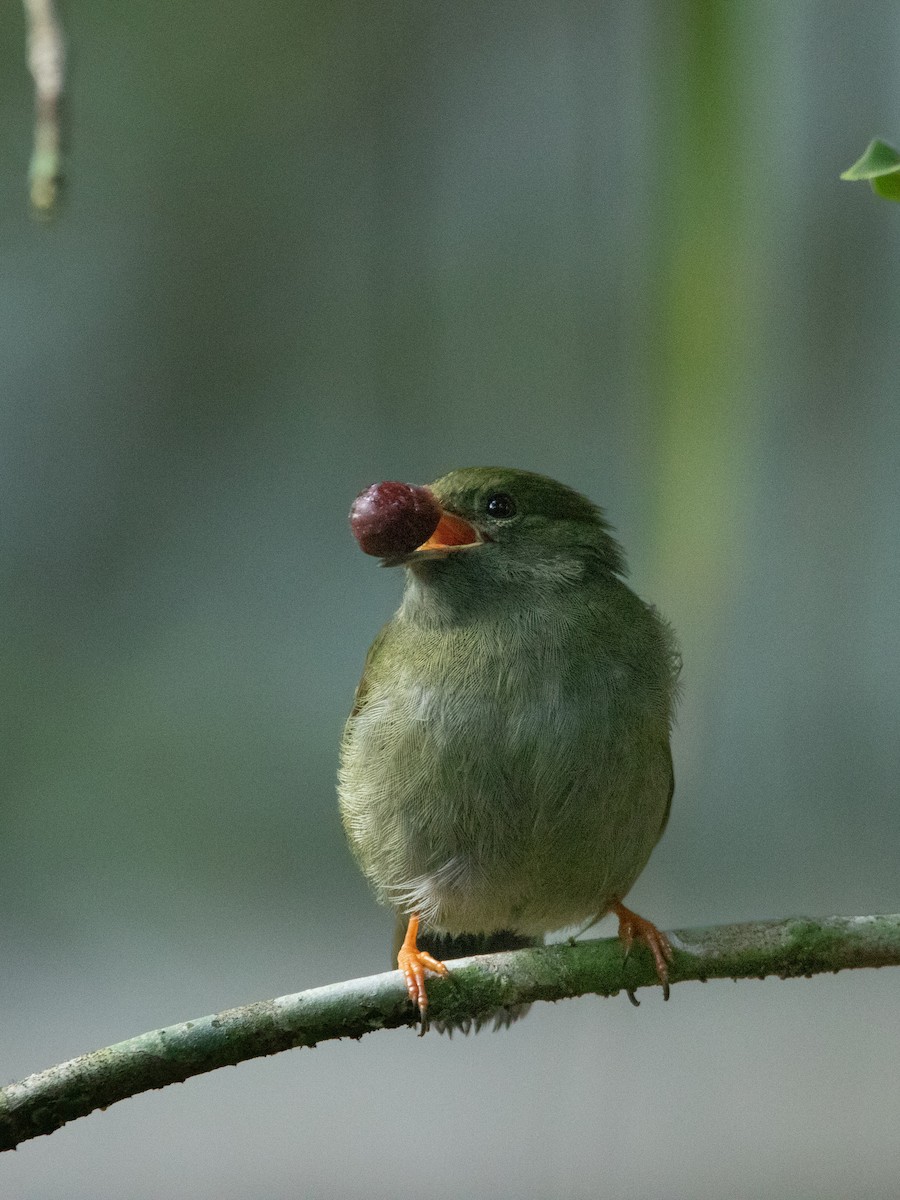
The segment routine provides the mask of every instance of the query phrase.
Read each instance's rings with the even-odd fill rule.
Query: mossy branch
[[[243,1006],[144,1034],[53,1067],[0,1090],[0,1149],[10,1149],[28,1139],[52,1132],[68,1122],[133,1095],[241,1061],[338,1038],[358,1038],[377,1029],[415,1024],[415,1016],[397,971]],[[798,918],[675,931],[669,935],[676,955],[671,970],[671,983],[724,978],[804,977],[852,968],[900,965],[900,914],[816,919]],[[625,988],[652,987],[657,979],[648,953],[638,946],[624,966],[618,938],[575,942],[456,961],[447,980],[433,979],[429,986],[432,1016],[440,1021],[488,1020],[498,1009],[535,1001],[553,1001],[588,994],[611,996]]]

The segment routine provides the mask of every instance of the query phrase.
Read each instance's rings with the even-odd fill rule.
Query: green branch
[[[357,1038],[374,1030],[414,1024],[416,1019],[397,971],[243,1006],[145,1034],[53,1067],[0,1090],[0,1149],[7,1150],[30,1138],[50,1133],[68,1122],[133,1095],[241,1061],[343,1037]],[[798,977],[852,968],[900,965],[900,915],[817,919],[801,918],[676,931],[669,935],[675,952],[671,983],[724,978]],[[625,965],[617,938],[563,944],[459,960],[453,964],[450,977],[429,982],[432,1017],[457,1023],[490,1019],[499,1009],[541,1000],[551,1001],[588,994],[611,996],[623,989],[653,986],[657,980],[649,955],[637,947]]]
[[[60,108],[64,84],[65,48],[61,26],[52,0],[23,0],[27,26],[28,64],[34,83],[35,95],[34,142],[29,174],[32,206],[37,213],[48,215],[56,205],[62,173],[62,141]]]

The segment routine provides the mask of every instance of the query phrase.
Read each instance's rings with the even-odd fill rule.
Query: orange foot
[[[420,1036],[424,1035],[428,1027],[427,1016],[428,999],[425,983],[425,972],[429,971],[442,976],[449,975],[448,968],[429,953],[417,947],[417,937],[419,925],[419,916],[414,914],[410,917],[406,934],[397,956],[398,966],[404,977],[410,999],[418,1008],[420,1016]]]
[[[626,962],[635,938],[644,943],[650,951],[653,957],[658,977],[663,987],[663,999],[668,1001],[670,993],[668,966],[673,960],[674,955],[668,938],[650,922],[628,909],[619,902],[612,904],[611,911],[618,917],[619,923],[618,935],[624,946]],[[639,1001],[635,997],[633,989],[626,989],[629,999],[634,1006],[639,1006]]]

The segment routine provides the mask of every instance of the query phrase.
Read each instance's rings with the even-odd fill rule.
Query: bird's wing
[[[666,748],[669,767],[669,774],[670,782],[667,803],[658,834],[657,841],[661,839],[669,821],[670,814],[675,785],[674,769],[670,745],[666,744]]]

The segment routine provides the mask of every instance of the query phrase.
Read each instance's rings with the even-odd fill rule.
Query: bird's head
[[[623,550],[614,539],[600,509],[576,491],[545,476],[509,468],[481,467],[455,470],[424,488],[401,484],[379,484],[358,498],[350,521],[363,548],[382,557],[386,566],[403,565],[410,571],[412,586],[463,596],[486,587],[553,590],[599,572],[623,574],[625,569]]]
[[[567,575],[600,568],[621,574],[624,570],[623,552],[612,536],[600,509],[575,490],[539,474],[509,468],[481,467],[456,470],[435,481],[429,488],[441,507],[441,518],[432,536],[403,561],[414,570],[430,558],[453,560],[453,570],[471,571],[524,582],[530,577],[543,579],[556,571]]]

